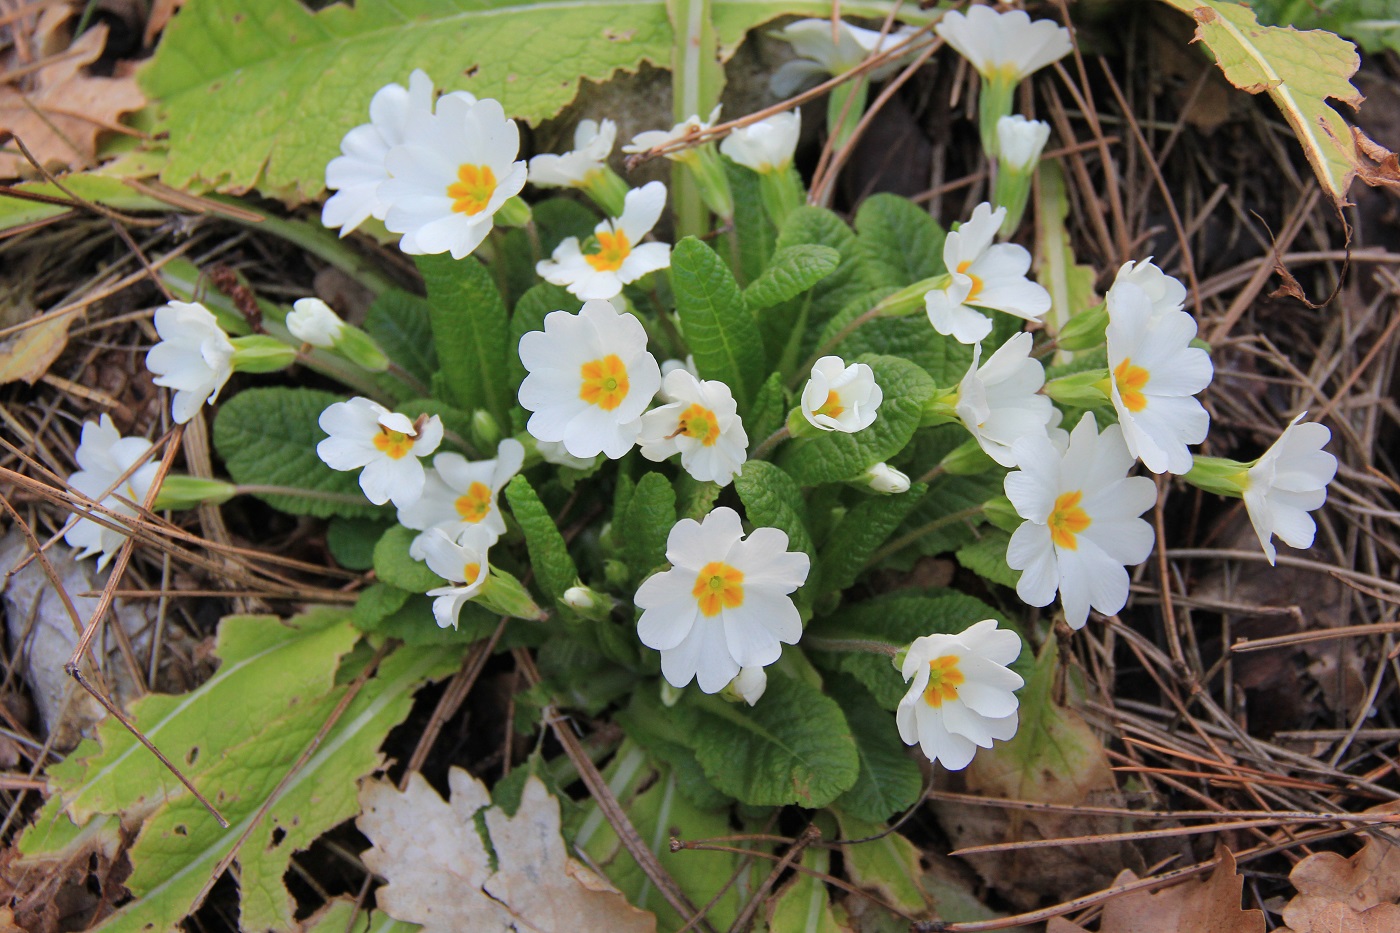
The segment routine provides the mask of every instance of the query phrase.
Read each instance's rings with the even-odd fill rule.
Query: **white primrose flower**
[[[1316,529],[1314,520],[1307,513],[1319,508],[1325,503],[1328,485],[1337,471],[1337,458],[1321,449],[1331,440],[1330,430],[1317,423],[1299,423],[1306,411],[1294,418],[1275,442],[1247,472],[1247,484],[1242,494],[1252,524],[1271,565],[1276,562],[1276,550],[1271,538],[1276,535],[1292,548],[1306,549],[1312,545]]]
[[[488,549],[496,539],[490,530],[483,525],[472,525],[454,539],[439,527],[430,529],[424,534],[423,558],[431,571],[456,585],[430,589],[426,595],[434,597],[433,612],[439,628],[457,627],[462,606],[477,595],[489,576]]]
[[[376,92],[369,106],[370,123],[360,125],[347,132],[341,143],[342,155],[331,160],[326,169],[326,187],[337,192],[326,201],[321,222],[327,227],[340,227],[340,236],[346,236],[371,216],[383,221],[390,204],[380,197],[380,185],[389,179],[386,158],[391,148],[405,141],[406,128],[414,116],[432,114],[434,102],[434,86],[427,73],[416,69],[410,76],[408,89],[394,82]],[[455,92],[449,95],[473,104],[477,98],[466,92]]]
[[[930,321],[938,333],[952,336],[961,343],[974,344],[985,338],[992,328],[992,320],[973,308],[993,309],[1034,321],[1050,309],[1051,299],[1046,289],[1026,278],[1032,260],[1027,250],[1016,244],[992,244],[1006,214],[1005,208],[994,209],[985,201],[974,209],[971,219],[945,238],[944,261],[949,274],[948,285],[925,294],[925,306]]]
[[[235,348],[212,314],[201,303],[172,301],[156,310],[153,324],[161,340],[147,353],[146,366],[155,375],[154,384],[175,390],[172,406],[172,416],[177,423],[185,423],[192,419],[206,401],[212,405],[232,373]]]
[[[366,398],[355,398],[328,406],[319,417],[318,424],[329,436],[317,445],[318,457],[335,471],[361,470],[359,483],[368,500],[379,506],[391,500],[397,508],[405,508],[416,502],[421,495],[425,484],[425,471],[419,460],[436,450],[444,434],[440,418],[435,415],[418,424],[404,414],[394,412]]]
[[[936,33],[955,49],[987,80],[1002,75],[1015,83],[1070,53],[1072,48],[1068,30],[1049,20],[1032,21],[1024,11],[998,13],[986,6],[971,6],[966,12],[950,11],[944,14],[934,27]]]
[[[882,494],[901,494],[908,491],[911,485],[911,481],[907,474],[890,466],[884,462],[879,462],[870,467],[862,474],[862,478],[872,491]]]
[[[747,126],[736,129],[720,142],[720,152],[735,162],[760,174],[783,171],[791,165],[801,129],[800,108],[777,114]]]
[[[1126,602],[1130,582],[1124,565],[1136,565],[1147,558],[1155,540],[1150,524],[1138,517],[1156,501],[1155,485],[1149,478],[1126,476],[1133,463],[1118,425],[1109,425],[1100,435],[1093,414],[1088,413],[1071,432],[1068,448],[1061,454],[1047,437],[1028,436],[1013,444],[1013,456],[1020,469],[1006,475],[1004,489],[1019,515],[1027,520],[1012,535],[1006,556],[1009,567],[1022,572],[1017,584],[1017,595],[1030,606],[1048,606],[1058,590],[1067,624],[1076,629],[1084,627],[1091,606],[1106,615],[1118,612]]]
[[[1124,284],[1133,285],[1145,292],[1151,303],[1153,317],[1167,312],[1183,310],[1187,295],[1186,288],[1178,279],[1167,274],[1154,264],[1150,258],[1141,262],[1128,261],[1123,264],[1116,275],[1114,286],[1110,288],[1109,295],[1113,295],[1113,290]]]
[[[582,120],[575,129],[574,150],[561,154],[544,154],[535,156],[529,160],[529,180],[537,186],[579,188],[586,184],[590,176],[604,171],[616,140],[617,124],[608,118],[600,122],[592,120]]]
[[[688,354],[684,360],[678,359],[671,359],[665,360],[660,363],[660,370],[663,378],[671,372],[677,370],[684,370],[688,372],[693,376],[699,379],[699,374],[698,369],[692,354]]]
[[[288,312],[285,323],[292,336],[301,341],[314,347],[331,348],[340,337],[345,327],[345,322],[324,302],[314,297],[300,299],[294,302],[292,311]]]
[[[1028,172],[1037,164],[1050,135],[1050,126],[1046,122],[1028,119],[1020,114],[1000,118],[996,124],[999,144],[999,157],[1007,168],[1020,172]]]
[[[883,399],[883,392],[875,380],[872,368],[863,362],[846,365],[839,356],[827,356],[820,359],[812,366],[811,375],[801,395],[800,406],[803,417],[812,425],[820,430],[853,433],[870,426]]]
[[[748,438],[737,411],[737,405],[728,386],[718,380],[699,380],[684,370],[674,370],[662,382],[661,392],[667,403],[643,415],[638,443],[643,456],[657,463],[679,452],[683,468],[696,480],[727,485],[740,470],[747,457]]]
[[[1055,411],[1052,401],[1038,392],[1044,383],[1044,371],[1040,361],[1029,357],[1034,342],[1031,334],[1023,332],[1012,337],[979,367],[981,343],[975,345],[972,365],[961,381],[955,409],[959,418],[972,434],[984,452],[1003,467],[1016,466],[1012,450],[1013,443],[1023,436],[1045,436]]]
[[[667,558],[673,568],[650,577],[640,585],[633,602],[644,611],[638,621],[638,636],[643,645],[660,651],[663,676],[673,687],[682,688],[695,678],[704,693],[719,692],[747,667],[763,667],[779,659],[782,644],[796,644],[802,633],[801,618],[789,595],[806,581],[811,562],[805,553],[789,553],[787,534],[775,528],[759,527],[745,539],[737,511],[723,506],[712,511],[700,522],[685,518],[675,524],[668,535]]]
[[[867,58],[897,46],[917,30],[906,25],[882,37],[880,31],[862,28],[847,23],[843,20],[837,21],[834,31],[831,19],[802,19],[789,24],[771,36],[791,44],[798,58],[783,64],[770,79],[770,90],[781,99],[790,96],[804,85],[827,76],[845,74],[858,66]],[[889,77],[899,65],[898,59],[894,59],[866,73],[872,82],[882,81]]]
[[[656,359],[647,350],[647,334],[636,317],[618,312],[607,300],[586,301],[578,313],[555,311],[545,317],[543,331],[530,331],[519,340],[519,355],[528,373],[519,390],[520,405],[533,413],[526,426],[531,435],[543,442],[561,442],[572,457],[591,458],[601,453],[614,460],[631,450],[641,429],[641,417],[662,383]]]
[[[1149,294],[1129,281],[1119,281],[1110,289],[1107,299],[1108,323],[1106,331],[1110,392],[1129,451],[1154,473],[1184,474],[1192,468],[1193,460],[1187,445],[1203,442],[1209,429],[1209,415],[1194,395],[1209,386],[1214,370],[1207,351],[1189,345],[1197,330],[1196,322],[1186,311],[1166,310],[1155,313]]]
[[[435,113],[413,113],[403,141],[388,151],[385,162],[390,178],[379,187],[379,197],[389,205],[383,219],[389,231],[403,235],[400,247],[408,255],[449,253],[458,260],[473,252],[493,227],[495,213],[524,187],[527,173],[525,162],[515,160],[519,150],[518,125],[506,118],[500,103],[490,98],[472,102],[461,96],[449,95],[440,100]]]
[[[623,152],[629,154],[641,154],[658,147],[668,145],[709,129],[717,122],[721,111],[721,105],[716,105],[706,120],[701,120],[697,114],[693,114],[685,120],[674,125],[669,131],[661,130],[645,131],[635,135],[630,143],[622,147]],[[692,158],[693,149],[683,149],[666,153],[665,158],[675,161],[686,161]]]
[[[151,448],[151,441],[141,437],[122,437],[108,415],[103,413],[98,422],[84,422],[75,456],[79,469],[67,479],[68,485],[94,501]],[[122,545],[127,537],[124,533],[87,518],[81,518],[63,535],[66,544],[79,549],[78,560],[101,552],[97,567],[101,570]],[[136,515],[135,510],[120,500],[125,499],[143,505],[160,467],[157,462],[148,462],[136,470],[99,503],[107,509],[128,516]]]
[[[506,483],[519,472],[524,460],[524,446],[512,437],[499,442],[496,459],[472,462],[458,453],[447,452],[435,454],[432,468],[427,471],[421,496],[413,504],[397,509],[398,522],[410,529],[422,531],[410,545],[410,556],[423,561],[427,531],[439,527],[453,540],[471,527],[479,525],[490,532],[490,543],[494,543],[507,529],[497,502],[497,496]]]
[[[919,637],[907,649],[901,671],[910,688],[897,707],[896,720],[901,739],[908,745],[917,744],[929,759],[951,771],[961,770],[971,762],[977,748],[991,748],[994,740],[1009,740],[1017,733],[1019,702],[1014,692],[1024,685],[1023,679],[1009,668],[1021,651],[1021,639],[1012,631],[998,629],[995,619],[976,623],[958,635],[937,634]]]
[[[610,299],[620,294],[622,287],[649,273],[670,266],[670,245],[662,243],[640,243],[660,218],[666,199],[666,186],[657,180],[627,192],[622,216],[602,221],[595,229],[596,250],[584,253],[577,237],[567,237],[555,249],[551,259],[539,261],[536,272],[548,282],[565,287],[573,294],[584,300]]]

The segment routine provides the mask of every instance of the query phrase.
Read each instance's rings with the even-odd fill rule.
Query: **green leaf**
[[[945,232],[929,213],[908,199],[882,192],[867,198],[860,206],[855,221],[858,238],[857,250],[865,265],[865,274],[872,284],[900,288],[946,272],[942,257]]]
[[[907,445],[919,426],[924,402],[932,395],[934,385],[928,375],[915,365],[895,357],[876,356],[860,358],[873,368],[876,381],[885,395],[872,425],[856,433],[833,432],[809,440],[803,439],[787,444],[777,462],[802,486],[854,478],[875,463],[889,460]]]
[[[837,269],[813,287],[810,324],[813,336],[810,345],[802,348],[808,352],[815,347],[815,335],[824,324],[859,294],[868,291],[873,284],[867,279],[858,253],[856,236],[847,224],[835,213],[825,208],[805,206],[790,212],[775,244],[778,250],[804,244],[824,245],[838,251],[841,259]]]
[[[401,290],[390,290],[381,294],[370,307],[365,320],[364,329],[392,361],[421,381],[428,382],[438,367],[432,332],[430,305],[425,299]]]
[[[141,193],[121,179],[80,173],[65,175],[63,179],[64,190],[46,182],[27,182],[13,186],[13,190],[69,200],[74,195],[119,211],[170,211],[170,204]],[[75,210],[62,205],[42,203],[13,197],[0,198],[0,232]]]
[[[513,515],[522,528],[537,581],[552,605],[562,598],[565,591],[578,581],[578,571],[553,518],[525,477],[517,475],[507,485],[504,491]]]
[[[759,277],[743,291],[744,304],[752,311],[770,307],[798,296],[832,273],[840,263],[840,254],[837,250],[818,244],[801,244],[779,250]]]
[[[1015,589],[1021,575],[1007,565],[1007,551],[1011,537],[1007,532],[994,528],[983,529],[977,540],[958,549],[955,556],[960,564],[988,581]]]
[[[344,396],[311,389],[274,387],[246,389],[219,405],[213,425],[213,442],[232,479],[240,485],[276,486],[299,490],[293,494],[260,494],[256,496],[280,511],[323,518],[336,515],[354,518],[384,514],[364,497],[358,483],[358,472],[334,471],[318,458],[315,446],[328,435],[317,425],[321,413],[332,403],[344,401]]]
[[[824,592],[840,592],[854,583],[873,554],[902,522],[927,491],[925,484],[915,484],[904,494],[887,496],[879,495],[867,497],[846,512],[831,531],[821,552],[822,588]]]
[[[789,540],[789,550],[806,552],[813,560],[813,570],[808,581],[816,579],[816,550],[806,524],[806,506],[800,487],[779,467],[766,461],[757,460],[745,463],[742,471],[734,480],[735,489],[744,505],[747,518],[755,526],[773,527],[785,532]]]
[[[942,475],[930,482],[930,493],[921,500],[900,532],[898,540],[913,544],[918,554],[933,556],[953,551],[973,541],[976,535],[974,528],[985,520],[980,513],[971,513],[1002,492],[1004,473],[997,469],[980,475]],[[961,430],[961,426],[949,425],[955,430]]]
[[[648,472],[639,480],[615,522],[614,534],[620,542],[621,557],[631,571],[634,579],[640,580],[653,569],[665,562],[667,540],[672,527],[676,522],[676,494],[670,481],[660,472]]]
[[[838,675],[827,682],[832,696],[837,698],[856,742],[860,771],[856,784],[833,802],[833,807],[868,821],[880,822],[909,808],[919,799],[923,789],[923,779],[918,765],[907,753],[894,719],[859,682],[847,675]]]
[[[426,563],[410,557],[409,550],[412,542],[420,532],[401,525],[393,525],[384,533],[374,548],[374,570],[380,581],[406,591],[421,594],[431,589],[449,585],[447,581],[429,569]]]
[[[926,912],[930,906],[918,883],[918,879],[923,872],[920,850],[906,837],[885,827],[882,821],[865,821],[838,809],[836,813],[842,839],[861,840],[841,846],[846,869],[854,883],[863,888],[875,890],[887,903],[915,916]]]
[[[774,249],[776,230],[762,205],[757,174],[725,159],[724,164],[734,203],[734,229],[728,234],[731,263],[737,253],[737,267],[734,271],[741,282],[751,282],[758,278],[767,266]]]
[[[808,848],[802,855],[800,863],[807,871],[796,874],[774,894],[769,906],[768,930],[800,930],[806,933],[844,933],[851,928],[838,921],[832,907],[826,886],[821,876],[829,872],[830,853],[820,848]]]
[[[758,444],[784,425],[788,409],[786,395],[782,381],[782,373],[772,372],[760,388],[747,418],[746,430],[749,434],[751,446]]]
[[[694,751],[677,728],[677,717],[663,706],[655,690],[639,689],[634,692],[627,708],[616,713],[616,719],[629,737],[660,763],[669,765],[676,779],[677,789],[696,807],[707,810],[718,810],[728,806],[734,799],[720,792],[705,778]]]
[[[683,700],[695,714],[688,734],[706,776],[719,790],[753,806],[800,805],[811,809],[825,806],[854,785],[859,773],[859,761],[851,731],[836,703],[816,688],[787,676],[771,676],[763,698],[754,708],[727,702],[719,698],[688,692]]]
[[[384,583],[375,583],[360,593],[352,612],[352,619],[356,627],[362,631],[373,631],[375,626],[390,615],[400,609],[413,593]]]
[[[439,627],[432,609],[434,598],[420,593],[409,593],[402,603],[385,612],[386,606],[374,606],[375,616],[371,621],[361,621],[360,602],[356,606],[356,626],[380,639],[396,639],[408,647],[466,645],[490,635],[498,625],[499,617],[474,600],[463,603],[459,614],[457,627]]]
[[[730,387],[741,413],[746,412],[753,396],[767,372],[761,336],[729,269],[710,247],[691,236],[675,245],[671,255],[671,280],[681,327],[702,378],[720,380]]]
[[[465,410],[486,409],[501,424],[507,424],[512,398],[503,378],[508,361],[508,323],[506,309],[490,273],[480,261],[472,257],[457,261],[445,255],[416,257],[416,263],[426,282],[433,338],[444,380],[456,406]]]
[[[327,527],[327,546],[335,560],[343,567],[350,570],[360,571],[372,569],[374,548],[380,538],[390,525],[379,520],[333,517]]]

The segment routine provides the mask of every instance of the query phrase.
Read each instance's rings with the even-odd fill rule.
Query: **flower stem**
[[[821,344],[795,373],[789,383],[789,388],[793,388],[811,373],[812,367],[823,357],[828,355],[858,328],[879,316],[884,309],[883,304],[877,304],[850,322],[828,340]]]
[[[976,517],[984,511],[985,506],[979,505],[954,512],[931,521],[899,537],[876,552],[866,563],[866,568],[873,566],[923,537],[941,528]]]
[[[877,654],[893,658],[899,653],[899,646],[868,639],[851,639],[831,638],[809,635],[804,635],[803,644],[819,650],[837,652],[857,652]]]
[[[782,441],[791,436],[788,428],[784,425],[770,435],[755,448],[749,459],[763,459]]]

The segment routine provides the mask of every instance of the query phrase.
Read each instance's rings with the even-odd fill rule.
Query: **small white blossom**
[[[551,312],[544,320],[544,330],[529,332],[520,339],[519,355],[528,373],[519,390],[520,405],[533,413],[526,427],[532,436],[543,442],[561,442],[571,456],[590,459],[600,453],[616,460],[631,450],[641,429],[641,417],[662,383],[658,363],[647,350],[647,335],[641,323],[631,315],[621,314],[605,300],[586,301],[579,313]]]
[[[536,450],[544,461],[558,466],[562,466],[577,470],[586,470],[592,467],[596,461],[597,455],[586,458],[573,457],[562,442],[535,439]]]
[[[729,685],[735,694],[750,706],[754,706],[766,691],[768,679],[764,668],[760,666],[747,666],[742,668],[738,674]]]
[[[506,525],[497,502],[498,493],[520,469],[524,458],[524,446],[512,437],[499,441],[496,459],[472,462],[458,453],[447,452],[435,454],[432,469],[427,470],[421,496],[412,504],[398,509],[397,518],[404,527],[425,532],[416,537],[410,547],[410,556],[422,561],[427,531],[439,527],[453,540],[470,527],[479,525],[490,532],[490,544],[506,531]]]
[[[431,528],[424,536],[424,559],[431,571],[456,585],[431,589],[426,595],[435,597],[433,607],[434,616],[439,628],[457,627],[462,606],[476,596],[486,582],[489,574],[488,550],[495,539],[484,525],[475,525],[468,528],[454,539],[440,528]]]
[[[1024,11],[998,13],[986,6],[971,6],[966,12],[950,11],[944,14],[935,26],[936,33],[955,49],[987,80],[1002,74],[1014,83],[1069,54],[1072,48],[1068,30],[1049,20],[1032,21]]]
[[[1016,587],[1021,600],[1032,606],[1047,606],[1059,592],[1066,622],[1075,629],[1084,627],[1091,606],[1106,615],[1118,612],[1126,602],[1130,581],[1124,565],[1136,565],[1147,558],[1155,541],[1151,526],[1139,517],[1155,502],[1156,490],[1152,479],[1126,476],[1133,463],[1118,425],[1109,425],[1100,435],[1093,414],[1086,414],[1071,433],[1068,447],[1062,454],[1047,437],[1028,436],[1013,444],[1013,456],[1020,469],[1006,475],[1004,489],[1019,515],[1027,520],[1013,532],[1006,556],[1010,569],[1023,571]]]
[[[598,602],[589,588],[582,586],[573,586],[566,589],[560,600],[567,606],[577,611],[587,611],[595,608]]]
[[[670,248],[669,244],[641,242],[659,220],[666,201],[666,189],[663,183],[654,181],[627,193],[622,216],[602,221],[595,229],[596,249],[585,253],[576,237],[568,237],[557,246],[550,259],[537,262],[536,272],[548,282],[565,287],[573,294],[584,300],[610,299],[621,293],[622,287],[649,273],[670,266]]]
[[[1319,508],[1325,503],[1328,485],[1334,477],[1337,469],[1336,457],[1322,449],[1331,439],[1330,429],[1316,423],[1298,423],[1307,415],[1304,411],[1294,418],[1275,442],[1247,472],[1247,485],[1242,494],[1249,517],[1270,564],[1276,564],[1276,549],[1271,539],[1275,534],[1291,547],[1305,549],[1312,546],[1316,529],[1314,520],[1307,513]]]
[[[917,638],[907,649],[901,671],[910,688],[897,707],[896,720],[901,738],[907,745],[918,744],[929,760],[951,771],[961,770],[971,762],[977,748],[991,748],[995,740],[1010,740],[1018,729],[1019,704],[1014,692],[1024,685],[1023,679],[1009,668],[1021,651],[1021,639],[1012,631],[998,629],[995,619],[976,623],[958,635],[936,634]]]
[[[316,298],[304,298],[296,301],[293,306],[293,310],[286,315],[286,326],[292,336],[306,344],[322,348],[331,348],[339,339],[345,327],[344,321],[324,302]]]
[[[1213,377],[1213,366],[1205,350],[1188,345],[1197,332],[1196,321],[1185,311],[1166,310],[1156,313],[1148,294],[1129,281],[1119,281],[1108,291],[1107,306],[1109,321],[1106,331],[1111,396],[1129,451],[1154,473],[1185,474],[1194,463],[1187,445],[1202,443],[1209,429],[1209,415],[1194,395],[1206,388]]]
[[[868,468],[862,476],[872,491],[883,494],[901,494],[908,491],[911,485],[910,478],[903,472],[891,467],[886,462],[880,462]]]
[[[141,437],[121,437],[109,415],[103,413],[98,422],[84,422],[75,458],[80,469],[68,478],[68,486],[94,500],[106,491],[152,447],[151,441]],[[126,540],[125,533],[88,518],[81,518],[63,536],[67,544],[81,550],[77,557],[81,559],[99,553],[98,567],[100,571]],[[102,506],[121,515],[135,516],[135,510],[120,500],[125,499],[140,505],[144,503],[159,470],[158,462],[148,462],[133,472],[128,478],[99,501]]]
[[[389,205],[383,219],[389,231],[403,235],[400,248],[411,255],[449,253],[458,260],[473,252],[494,226],[494,214],[523,188],[527,176],[526,162],[515,160],[519,150],[519,127],[506,117],[499,102],[490,98],[474,102],[450,94],[440,100],[435,113],[415,113],[409,122],[402,142],[388,151],[385,162],[390,178],[379,187],[379,197]]]
[[[582,120],[575,129],[574,150],[561,154],[543,154],[529,160],[529,179],[534,185],[573,188],[583,187],[591,176],[604,170],[615,143],[617,126],[613,120],[605,119],[600,123],[593,120]]]
[[[421,495],[425,484],[425,470],[419,460],[435,451],[443,436],[441,419],[435,415],[417,424],[411,419],[363,397],[354,397],[348,401],[333,403],[322,412],[317,423],[329,436],[317,445],[317,455],[332,469],[342,471],[361,469],[359,483],[367,498],[377,506],[392,501],[397,508],[405,508],[416,502]]]
[[[717,122],[722,108],[717,104],[706,120],[702,120],[695,113],[685,120],[676,124],[668,131],[659,130],[645,131],[634,136],[631,143],[623,146],[622,151],[629,154],[643,154],[655,148],[671,144],[708,130]],[[666,158],[675,161],[686,161],[694,150],[683,149],[664,154]]]
[[[1039,361],[1029,357],[1033,344],[1033,335],[1023,332],[1012,337],[979,367],[981,344],[975,345],[973,363],[960,383],[956,413],[984,451],[1003,467],[1015,466],[1012,450],[1013,443],[1023,436],[1044,436],[1056,410],[1050,399],[1038,392],[1044,383],[1044,370]]]
[[[1182,310],[1187,296],[1186,288],[1178,279],[1165,273],[1149,259],[1141,262],[1128,261],[1121,266],[1115,278],[1114,286],[1110,288],[1109,296],[1113,296],[1113,289],[1125,284],[1135,286],[1145,292],[1151,303],[1151,309],[1153,317],[1169,312]]]
[[[1037,164],[1050,135],[1050,125],[1042,121],[1030,120],[1018,114],[1000,118],[997,123],[999,157],[1004,165],[1014,171],[1027,172]]]
[[[172,301],[156,310],[153,324],[161,340],[147,353],[146,366],[155,376],[154,385],[175,389],[171,415],[177,423],[185,423],[192,419],[206,401],[212,405],[232,373],[235,348],[218,324],[213,314],[197,302]]]
[[[882,37],[880,31],[861,28],[839,20],[834,27],[831,19],[802,19],[789,24],[771,36],[790,43],[798,58],[783,64],[770,80],[770,88],[777,97],[786,98],[808,83],[829,76],[845,74],[858,66],[866,59],[899,45],[916,30],[906,25],[894,30]],[[866,73],[872,82],[882,81],[889,77],[901,62],[896,58]]]
[[[856,432],[870,426],[883,399],[883,392],[875,380],[873,371],[869,365],[862,363],[845,364],[839,356],[827,356],[820,359],[813,365],[810,377],[801,395],[800,406],[804,418],[813,426],[823,431]]]
[[[944,261],[950,277],[947,286],[932,290],[925,295],[925,306],[930,321],[938,333],[952,336],[962,343],[975,344],[991,332],[992,321],[974,308],[997,310],[1036,322],[1051,306],[1050,294],[1041,286],[1025,277],[1032,261],[1029,252],[1018,244],[992,244],[1006,214],[1005,208],[994,209],[984,201],[974,209],[971,219],[945,238]]]
[[[643,645],[660,651],[663,676],[673,687],[684,687],[694,678],[704,693],[716,693],[730,683],[743,668],[768,666],[779,658],[782,644],[795,644],[803,633],[800,616],[789,595],[806,581],[811,562],[805,553],[789,553],[787,534],[775,528],[759,527],[745,539],[737,512],[722,506],[705,517],[703,523],[685,518],[674,525],[667,539],[667,558],[673,569],[651,576],[639,586],[634,602],[643,612],[638,621],[638,636]]]
[[[736,163],[761,174],[783,171],[791,165],[801,129],[800,109],[777,114],[750,125],[736,129],[720,143],[720,152]]]
[[[677,370],[684,370],[688,372],[693,376],[699,379],[699,372],[693,355],[688,354],[684,360],[676,359],[670,359],[662,361],[660,365],[661,374],[663,378],[671,372]]]
[[[737,405],[728,386],[718,380],[698,380],[684,370],[677,370],[664,377],[661,394],[671,401],[643,415],[638,441],[642,455],[650,460],[659,462],[679,452],[683,468],[696,480],[727,485],[740,470],[747,457],[748,438],[737,411]]]

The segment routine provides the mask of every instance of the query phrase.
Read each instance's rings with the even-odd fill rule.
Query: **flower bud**
[[[862,475],[868,486],[875,492],[885,494],[900,494],[908,491],[910,487],[910,480],[907,475],[884,462],[880,462],[867,469]]]
[[[306,344],[323,349],[330,348],[336,344],[346,326],[344,321],[324,302],[313,297],[296,300],[293,306],[293,310],[287,314],[285,323],[292,336]]]
[[[741,700],[750,706],[754,706],[765,692],[767,684],[767,677],[765,669],[761,666],[750,666],[741,668],[740,672],[730,683],[722,693],[722,697],[736,702]]]

